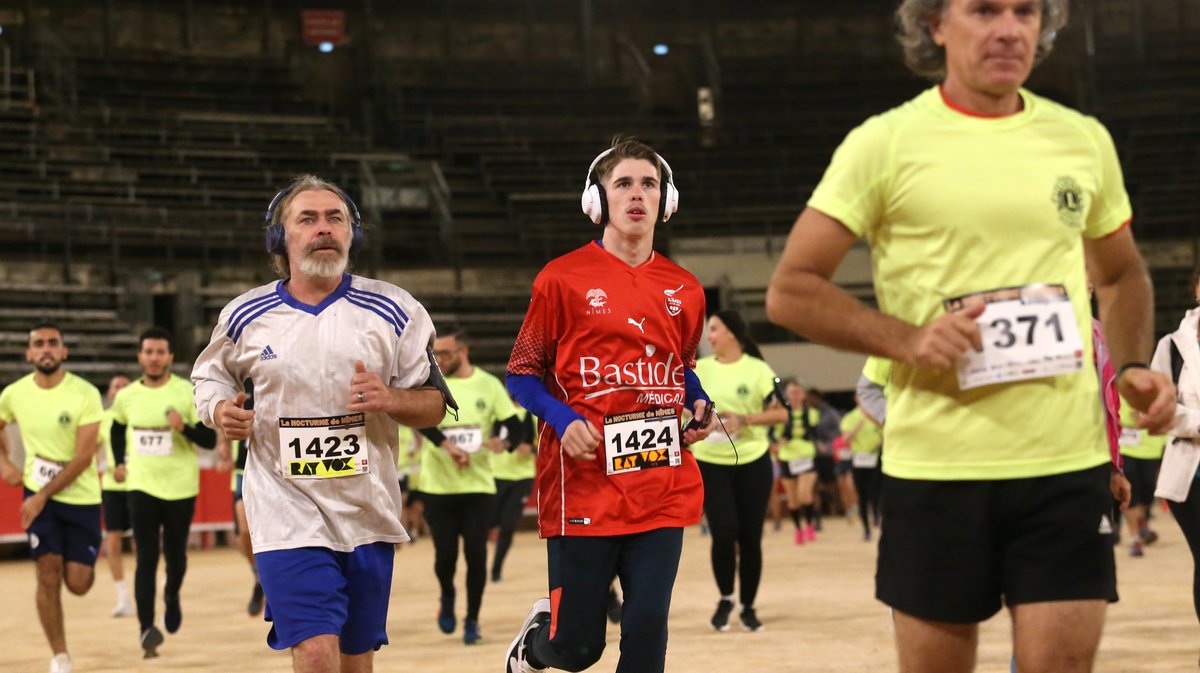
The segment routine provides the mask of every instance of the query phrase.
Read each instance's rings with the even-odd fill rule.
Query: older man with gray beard
[[[233,300],[222,312],[211,341],[195,363],[196,407],[203,422],[237,441],[253,435],[244,475],[244,500],[255,557],[267,602],[266,620],[274,622],[267,642],[273,649],[292,649],[295,672],[371,671],[374,651],[388,642],[385,628],[395,543],[410,539],[400,522],[402,500],[395,469],[398,422],[413,427],[433,427],[443,419],[446,401],[453,405],[432,355],[433,327],[425,309],[405,291],[391,284],[347,274],[348,254],[363,246],[362,224],[354,202],[336,185],[306,174],[278,193],[267,207],[266,246],[283,280],[254,289]],[[254,409],[243,408],[249,384],[256,394]]]

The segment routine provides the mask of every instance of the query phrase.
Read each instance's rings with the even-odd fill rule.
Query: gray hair
[[[323,190],[332,192],[340,197],[348,211],[349,207],[344,191],[334,183],[312,174],[304,174],[295,178],[289,186],[283,189],[288,192],[275,206],[271,213],[271,220],[264,226],[278,225],[284,225],[286,215],[295,197],[302,192]],[[271,254],[271,262],[273,270],[282,278],[288,278],[290,274],[289,258],[286,254]],[[348,217],[353,213],[347,212]]]
[[[931,80],[940,81],[946,77],[946,62],[944,48],[935,43],[930,32],[930,22],[944,14],[951,0],[903,0],[895,15],[898,26],[897,38],[903,48],[906,65],[916,74]],[[1034,63],[1039,63],[1051,52],[1057,32],[1066,25],[1069,11],[1069,0],[1040,0],[1042,8],[1041,26]]]

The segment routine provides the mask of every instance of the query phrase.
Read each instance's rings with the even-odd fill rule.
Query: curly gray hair
[[[906,64],[916,74],[935,81],[942,81],[946,75],[945,49],[935,43],[930,32],[930,22],[944,14],[951,0],[903,0],[895,14],[898,25],[898,40],[903,48]],[[1056,34],[1067,24],[1069,0],[1041,0],[1042,11],[1041,26],[1034,63],[1039,63],[1051,52]]]

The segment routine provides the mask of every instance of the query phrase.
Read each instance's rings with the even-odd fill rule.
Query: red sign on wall
[[[302,38],[305,44],[318,45],[323,42],[329,42],[336,46],[344,44],[345,38],[345,12],[341,10],[302,10]]]

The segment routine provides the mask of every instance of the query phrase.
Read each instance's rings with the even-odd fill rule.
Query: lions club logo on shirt
[[[606,306],[608,300],[607,293],[602,289],[598,288],[588,289],[585,297],[589,308],[585,311],[585,315],[592,315],[611,314],[612,310]]]
[[[678,316],[682,309],[682,300],[674,296],[685,286],[681,285],[677,288],[664,290],[666,311],[672,316]]]
[[[1071,176],[1061,176],[1055,181],[1051,200],[1055,204],[1060,221],[1064,224],[1073,228],[1082,227],[1082,218],[1084,210],[1084,193],[1079,184]]]

